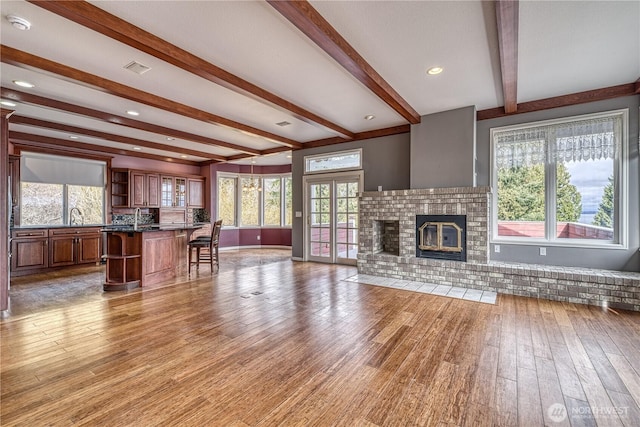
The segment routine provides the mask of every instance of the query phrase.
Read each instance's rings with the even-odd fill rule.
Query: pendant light
[[[254,164],[256,163],[255,159],[252,159],[250,169],[250,179],[248,184],[245,183],[243,186],[243,190],[246,191],[256,191],[260,192],[262,190],[260,185],[260,181],[258,179],[258,184],[256,185],[254,178]]]

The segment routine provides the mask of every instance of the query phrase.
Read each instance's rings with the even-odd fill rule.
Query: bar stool
[[[211,271],[213,273],[214,265],[219,268],[219,237],[222,224],[222,220],[218,220],[213,224],[212,231],[210,236],[200,236],[188,242],[188,272],[191,273],[191,265],[195,263],[198,270],[199,268],[200,261],[209,261],[211,267]],[[196,255],[195,260],[192,260],[192,253],[194,248],[196,251]],[[208,249],[208,251],[201,251],[201,249]]]

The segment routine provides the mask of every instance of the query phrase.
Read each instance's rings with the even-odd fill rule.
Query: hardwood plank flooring
[[[177,280],[150,288],[104,294],[100,289],[105,270],[99,267],[25,277],[11,283],[11,310],[1,319],[0,390],[0,425],[5,426],[89,425],[94,426],[270,426],[274,425],[407,426],[636,426],[640,425],[640,313],[501,295],[494,305],[344,281],[357,272],[354,267],[290,262],[290,252],[279,250],[221,252],[221,270],[212,276],[205,266],[191,279],[181,274]]]

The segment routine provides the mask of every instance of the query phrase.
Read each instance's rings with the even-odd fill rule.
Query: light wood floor
[[[353,267],[290,262],[286,252],[241,252],[221,254],[222,271],[213,277],[203,269],[196,279],[135,292],[88,296],[66,305],[24,307],[11,313],[1,321],[1,425],[182,426],[357,425],[448,425],[525,426],[640,425],[640,314],[500,295],[494,305],[342,281],[357,272]],[[99,282],[103,271],[83,271],[81,276],[58,277],[59,283]],[[12,288],[18,296],[21,286],[38,287],[27,281]],[[51,286],[51,279],[39,278]]]

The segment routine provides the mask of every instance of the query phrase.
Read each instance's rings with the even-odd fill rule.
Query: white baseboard
[[[297,261],[304,262],[304,258],[300,257],[291,257],[292,262],[293,261]]]
[[[219,251],[228,251],[244,249],[292,249],[291,246],[271,245],[250,245],[246,246],[241,246],[221,247],[220,246]]]

